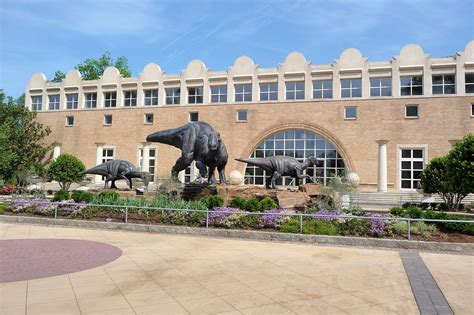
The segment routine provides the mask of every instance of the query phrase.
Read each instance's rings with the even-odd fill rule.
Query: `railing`
[[[224,214],[253,215],[259,215],[257,216],[268,215],[298,217],[300,225],[299,233],[303,234],[304,218],[321,219],[328,218],[326,219],[372,220],[395,221],[403,221],[407,222],[407,239],[411,241],[411,226],[412,222],[416,222],[451,223],[463,223],[474,224],[474,220],[447,220],[435,219],[413,218],[392,217],[376,216],[378,217],[364,216],[321,214],[293,213],[279,213],[257,212],[245,212],[219,211],[219,213]],[[201,213],[206,213],[206,219],[205,226],[208,230],[210,222],[209,214],[213,212],[213,210],[181,209],[165,208],[141,206],[121,205],[103,205],[87,203],[58,202],[42,201],[35,200],[27,201],[16,200],[13,198],[4,198],[0,197],[0,202],[23,204],[33,203],[36,205],[47,205],[54,206],[54,218],[58,219],[58,206],[84,206],[110,208],[124,209],[124,222],[128,225],[129,209],[134,209],[152,211],[162,211],[181,212],[186,213],[190,212]]]

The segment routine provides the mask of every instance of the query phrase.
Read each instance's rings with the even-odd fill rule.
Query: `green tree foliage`
[[[434,158],[423,171],[421,178],[424,193],[435,193],[440,195],[445,202],[449,210],[458,210],[460,206],[462,199],[470,193],[474,193],[474,135],[468,134],[463,140],[456,144],[454,148],[445,156]]]
[[[0,92],[0,178],[7,181],[14,182],[21,186],[19,179],[23,173],[33,168],[40,169],[44,158],[47,152],[51,149],[54,144],[47,146],[42,145],[42,140],[51,133],[51,129],[35,121],[36,113],[30,111],[21,104],[19,104],[11,97],[7,97],[2,89]],[[22,101],[21,96],[18,101]]]
[[[70,154],[61,154],[52,162],[50,164],[48,168],[48,174],[51,179],[57,181],[62,189],[68,191],[70,186],[73,182],[77,182],[82,181],[83,175],[79,173],[85,170],[83,162],[76,157]]]
[[[66,75],[65,73],[59,70],[55,72],[54,77],[51,81],[52,82],[58,83],[63,81],[65,79]]]
[[[110,53],[111,52],[105,52],[102,56],[97,59],[87,59],[75,67],[82,75],[83,79],[88,80],[95,80],[100,78],[106,68],[110,66],[115,66],[123,77],[130,77],[131,73],[129,69],[128,62],[127,58],[123,56],[118,57],[114,62]]]

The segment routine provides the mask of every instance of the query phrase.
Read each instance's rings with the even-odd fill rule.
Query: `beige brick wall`
[[[229,152],[229,160],[226,170],[227,174],[236,169],[243,172],[245,165],[233,159],[237,157],[248,156],[259,142],[274,132],[291,128],[300,128],[312,130],[328,138],[337,148],[344,158],[350,170],[359,174],[362,184],[377,184],[377,140],[388,140],[388,187],[397,187],[397,144],[428,145],[427,155],[428,159],[444,154],[452,147],[450,141],[460,139],[468,133],[474,133],[474,119],[470,114],[470,104],[474,102],[474,96],[451,96],[453,97],[405,98],[287,102],[226,104],[193,106],[186,105],[108,109],[56,111],[38,113],[38,121],[50,126],[53,131],[47,140],[49,142],[58,141],[61,145],[61,153],[71,153],[77,156],[90,168],[96,164],[96,142],[115,146],[116,158],[128,160],[136,165],[139,145],[144,142],[147,135],[155,131],[177,127],[188,122],[188,112],[199,111],[199,120],[208,122],[220,132]],[[161,178],[169,177],[171,168],[181,152],[177,148],[156,143],[158,159],[157,175]],[[405,119],[404,114],[405,104],[419,104],[419,119]],[[358,120],[344,120],[344,106],[358,106]],[[237,109],[246,109],[248,113],[248,123],[236,123]],[[154,125],[144,125],[144,113],[154,113]],[[103,126],[103,118],[105,114],[113,114],[113,126]],[[69,114],[75,116],[75,126],[65,127],[66,118]]]

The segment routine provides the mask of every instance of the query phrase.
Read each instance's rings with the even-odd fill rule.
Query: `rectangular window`
[[[180,88],[167,88],[165,89],[166,99],[166,104],[169,105],[180,104]]]
[[[130,107],[131,106],[136,106],[137,104],[137,91],[135,90],[131,91],[124,91],[124,106]]]
[[[432,93],[435,94],[455,94],[455,75],[433,75],[432,78]]]
[[[391,88],[392,82],[391,77],[384,77],[380,78],[371,78],[370,81],[370,96],[375,97],[390,96],[392,95]]]
[[[277,82],[273,82],[271,83],[261,83],[259,84],[260,90],[260,101],[276,101],[278,98],[278,84]]]
[[[117,93],[115,92],[105,92],[104,95],[104,107],[108,108],[112,107],[116,107],[116,99]]]
[[[72,94],[67,94],[66,96],[67,100],[66,107],[68,109],[77,109],[78,107],[78,94],[76,93]]]
[[[32,106],[32,111],[41,111],[42,109],[42,96],[31,96]]]
[[[304,99],[305,89],[305,82],[303,81],[300,81],[296,82],[287,82],[285,83],[286,89],[286,100],[295,100]]]
[[[85,93],[85,108],[96,108],[97,106],[97,93]]]
[[[66,126],[73,126],[74,124],[74,116],[66,116]]]
[[[248,102],[252,101],[252,84],[235,84],[235,102]]]
[[[355,106],[346,106],[348,107],[344,107],[344,119],[349,120],[353,120],[357,119],[357,107]]]
[[[203,87],[188,87],[188,104],[202,104],[203,102]]]
[[[237,110],[237,122],[246,122],[247,120],[247,110]]]
[[[468,93],[474,93],[474,73],[466,73],[465,76],[465,92]]]
[[[474,117],[474,103],[472,104],[471,105],[471,117]]]
[[[149,170],[148,170],[150,178],[149,177],[150,182],[155,182],[156,161],[156,149],[154,148],[150,148],[149,151]]]
[[[361,97],[361,79],[341,79],[341,97],[344,98],[352,98]]]
[[[405,108],[405,117],[408,118],[418,118],[418,105],[406,105]]]
[[[146,113],[144,117],[144,123],[147,124],[153,124],[154,118],[154,114],[152,113]]]
[[[104,115],[104,125],[112,125],[112,115]]]
[[[189,120],[190,122],[194,122],[198,121],[199,117],[198,112],[190,112],[189,115]]]
[[[314,80],[313,83],[313,99],[328,99],[333,97],[333,81],[331,80]]]
[[[144,90],[144,97],[145,95],[144,101],[144,105],[147,106],[154,106],[158,105],[158,90],[156,89],[152,89],[150,90]]]
[[[401,94],[403,96],[419,95],[423,95],[423,80],[422,76],[406,76],[400,78]]]
[[[424,166],[424,149],[401,149],[400,170],[401,171],[400,176],[401,183],[400,184],[401,189],[408,189],[412,190],[417,189],[420,182],[421,176]]]
[[[59,110],[60,108],[60,95],[49,95],[49,110]]]
[[[223,103],[227,102],[227,85],[214,85],[216,86],[211,86],[211,103]]]

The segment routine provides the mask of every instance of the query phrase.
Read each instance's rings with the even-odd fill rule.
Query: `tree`
[[[1,88],[0,91],[0,178],[9,181],[15,181],[18,186],[25,184],[18,179],[22,178],[21,174],[33,168],[40,169],[46,153],[51,150],[53,144],[46,146],[41,143],[51,132],[50,128],[46,127],[42,124],[35,121],[36,113],[30,111],[20,104],[16,103],[12,97],[7,97]]]
[[[84,175],[80,173],[86,169],[83,162],[73,155],[69,154],[61,154],[53,161],[49,165],[47,173],[50,178],[57,181],[62,189],[69,190],[70,186],[73,182],[78,182],[82,180],[83,176]]]
[[[458,210],[463,199],[470,193],[474,193],[474,135],[468,134],[463,140],[456,144],[454,148],[445,156],[434,158],[422,172],[421,179],[424,193],[435,193],[440,195],[445,202],[449,210]]]
[[[127,58],[123,56],[118,57],[114,62],[110,53],[111,52],[105,52],[102,56],[97,59],[87,59],[75,67],[81,74],[84,80],[95,80],[100,78],[106,68],[110,66],[113,66],[117,68],[123,77],[130,77],[131,73],[129,69],[128,62]]]
[[[55,72],[54,77],[51,81],[52,82],[58,83],[63,81],[65,79],[66,75],[61,71],[59,70]]]

